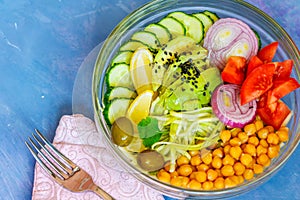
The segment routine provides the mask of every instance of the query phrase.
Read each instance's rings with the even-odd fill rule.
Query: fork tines
[[[35,128],[35,133],[32,133],[33,139],[29,137],[28,140],[29,138],[30,145],[28,142],[24,142],[36,160],[45,171],[54,178],[59,181],[60,180],[65,180],[71,176],[77,171],[79,170],[79,167],[75,164],[69,159],[65,156],[51,144],[48,139],[43,136],[41,132],[36,129]]]

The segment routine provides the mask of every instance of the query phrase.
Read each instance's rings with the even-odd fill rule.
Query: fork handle
[[[92,191],[96,194],[102,198],[104,199],[102,200],[115,200],[112,196],[99,187],[100,186],[95,185],[92,187]]]

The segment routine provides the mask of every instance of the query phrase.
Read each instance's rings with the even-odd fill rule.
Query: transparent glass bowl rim
[[[102,115],[103,107],[102,99],[104,88],[104,75],[111,58],[111,53],[114,47],[118,44],[120,37],[131,29],[136,26],[142,26],[146,18],[150,18],[149,19],[157,17],[151,13],[156,14],[160,12],[169,12],[168,9],[178,10],[182,10],[182,8],[199,5],[192,9],[196,10],[200,8],[203,10],[202,5],[207,5],[211,6],[216,3],[220,5],[224,4],[230,7],[236,6],[245,9],[271,27],[273,27],[272,34],[278,34],[277,37],[281,37],[285,49],[293,59],[295,68],[293,75],[299,82],[300,66],[300,61],[299,51],[293,41],[283,28],[274,20],[268,15],[254,6],[246,2],[238,0],[234,1],[230,0],[220,0],[216,1],[210,0],[194,0],[190,1],[186,0],[157,0],[148,3],[133,12],[122,20],[115,28],[107,39],[103,44],[98,56],[95,66],[93,76],[92,92],[93,104],[95,115],[95,121],[98,129],[104,134],[107,144],[124,168],[133,174],[138,180],[142,181],[148,185],[153,187],[170,196],[181,197],[193,197],[216,198],[236,195],[250,190],[254,188],[267,180],[278,171],[289,158],[297,147],[300,141],[300,127],[299,123],[300,113],[299,114],[300,104],[297,100],[300,95],[299,89],[293,93],[291,99],[296,115],[294,115],[291,133],[289,142],[285,145],[282,153],[274,162],[275,164],[270,165],[264,172],[263,174],[259,175],[252,181],[247,182],[237,187],[229,188],[220,190],[202,191],[198,191],[179,188],[168,185],[153,179],[139,172],[127,161],[121,157],[125,155],[112,143],[111,144],[110,131]],[[277,33],[273,33],[275,29]],[[141,23],[140,19],[143,19]]]

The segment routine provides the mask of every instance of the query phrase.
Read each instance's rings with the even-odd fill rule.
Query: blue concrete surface
[[[72,91],[77,72],[81,64],[90,51],[102,41],[119,21],[132,11],[148,1],[144,0],[87,0],[81,1],[77,0],[71,1],[61,0],[45,1],[23,0],[0,0],[0,159],[0,199],[7,199],[26,200],[31,199],[31,195],[33,176],[34,160],[23,144],[34,128],[40,129],[48,138],[52,138],[60,117],[65,114],[72,114]],[[247,193],[230,199],[300,199],[299,166],[300,151],[299,147],[282,169],[265,184]],[[300,4],[299,0],[284,1],[280,0],[246,0],[264,11],[276,20],[287,32],[299,48],[300,42]]]

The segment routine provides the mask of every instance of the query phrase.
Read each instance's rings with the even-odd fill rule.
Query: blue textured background
[[[60,0],[45,1],[27,0],[0,0],[0,148],[0,199],[31,199],[31,193],[33,176],[34,160],[25,147],[24,142],[35,127],[40,129],[48,138],[52,138],[60,117],[65,114],[72,114],[72,91],[77,72],[84,59],[88,54],[99,42],[103,41],[108,34],[119,21],[132,11],[147,2],[146,0],[86,0],[82,1],[76,0],[72,1]],[[258,188],[232,199],[300,199],[299,167],[300,149],[298,148],[283,168],[267,182]],[[260,8],[276,20],[288,33],[299,48],[300,42],[300,0],[285,1],[281,0],[248,0],[248,2]]]

